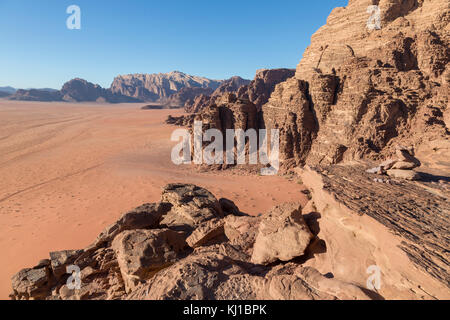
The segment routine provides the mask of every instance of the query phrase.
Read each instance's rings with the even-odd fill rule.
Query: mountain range
[[[224,87],[248,84],[250,81],[238,77],[234,77],[228,80],[213,80],[203,77],[189,75],[179,71],[168,72],[170,73],[147,74],[137,74],[119,75],[114,79],[110,88],[106,89],[97,84],[94,84],[83,79],[77,78],[71,80],[65,83],[60,90],[48,89],[16,89],[9,87],[0,88],[0,92],[3,97],[7,96],[10,100],[33,101],[56,101],[79,102],[102,102],[113,103],[136,102],[156,102],[178,106],[183,106],[186,101],[190,99],[194,99],[198,94],[205,94],[209,95],[222,86]]]

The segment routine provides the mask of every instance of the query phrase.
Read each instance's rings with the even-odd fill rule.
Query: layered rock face
[[[231,78],[223,81],[220,86],[216,89],[212,95],[213,96],[219,96],[225,93],[231,92],[230,93],[236,92],[243,86],[249,85],[248,84],[252,81],[245,79],[244,79],[238,76],[235,76]]]
[[[400,144],[420,149],[425,153],[432,151],[425,146],[449,151],[448,126],[445,122],[449,100],[449,76],[448,63],[450,55],[449,42],[449,2],[445,0],[427,1],[411,1],[389,0],[382,1],[352,0],[347,7],[334,9],[324,26],[317,31],[296,70],[295,78],[278,85],[267,104],[263,106],[264,120],[266,128],[281,128],[281,140],[285,145],[282,157],[310,164],[327,164],[356,159],[377,159],[386,157],[395,152],[395,147]],[[367,10],[370,5],[378,5],[381,15],[381,29],[369,30],[366,24],[370,15]]]
[[[184,88],[189,88],[193,87],[202,88],[210,88],[215,91],[222,81],[212,80],[206,78],[188,75],[181,72],[175,71],[164,74],[138,74],[118,76],[114,80],[110,88],[112,93],[119,94],[138,99],[142,101],[148,101],[152,102],[165,100],[170,96]]]
[[[238,76],[236,76],[222,82],[219,87],[210,94],[206,93],[199,94],[185,102],[184,107],[185,111],[189,113],[197,113],[209,106],[214,104],[221,96],[227,93],[235,93],[243,86],[247,85],[251,82]]]
[[[22,270],[12,278],[12,299],[60,299],[64,300],[85,299],[226,299],[369,299],[367,293],[355,285],[327,278],[312,267],[303,266],[294,260],[305,255],[314,237],[302,215],[302,208],[297,204],[284,204],[259,217],[253,217],[242,214],[234,203],[226,199],[218,199],[208,191],[195,185],[171,184],[164,188],[160,202],[141,206],[125,214],[115,223],[103,231],[92,245],[84,249],[50,253],[50,259],[42,260],[36,267]],[[80,268],[78,288],[69,277],[73,266]],[[289,237],[285,237],[283,227],[287,228]]]

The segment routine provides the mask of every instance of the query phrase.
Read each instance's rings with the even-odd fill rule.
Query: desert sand
[[[144,203],[158,201],[162,187],[168,183],[178,182],[193,183],[206,188],[217,195],[235,201],[243,212],[254,215],[264,212],[276,204],[288,201],[306,202],[304,186],[281,177],[243,176],[227,172],[204,173],[187,166],[175,166],[170,159],[171,148],[177,143],[170,141],[171,132],[177,128],[163,124],[168,115],[182,115],[182,110],[140,110],[140,104],[122,104],[114,105],[0,101],[0,250],[2,254],[0,269],[0,299],[7,299],[11,289],[11,276],[24,267],[32,267],[51,251],[82,248],[90,244],[105,227],[113,222],[123,213]]]

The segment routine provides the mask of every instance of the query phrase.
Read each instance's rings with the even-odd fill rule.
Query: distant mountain
[[[200,95],[212,96],[227,92],[236,91],[240,86],[247,85],[251,82],[236,76],[226,80],[213,80],[203,77],[189,75],[178,71],[174,71],[169,73],[120,75],[115,78],[110,88],[106,89],[97,84],[94,84],[83,79],[76,78],[66,82],[60,90],[48,88],[38,89],[21,89],[13,92],[13,88],[8,89],[11,100],[39,101],[95,102],[123,103],[130,102],[156,102],[163,105],[177,106],[181,107],[189,100],[193,100]]]
[[[61,89],[62,90],[57,90],[48,88],[40,89],[22,89],[18,90],[8,98],[11,100],[32,101],[56,101],[79,102],[107,102],[111,103],[132,102],[140,102],[139,100],[118,94],[113,94],[109,89],[105,89],[98,85],[79,78],[75,78],[65,83]]]
[[[177,71],[174,71],[169,73],[147,74],[133,74],[116,76],[110,88],[112,93],[135,98],[144,101],[154,102],[158,101],[161,102],[166,100],[172,95],[184,88],[209,88],[213,90],[217,89],[221,85],[222,81],[208,79],[203,77],[193,76]]]
[[[13,94],[16,92],[16,89],[12,87],[8,86],[4,87],[0,87],[0,93]]]
[[[26,89],[18,89],[14,94],[9,97],[9,100],[32,101],[43,101],[47,102],[52,101],[61,101],[61,95],[59,91],[54,92],[50,91],[34,89],[24,90]]]
[[[37,90],[42,91],[55,92],[59,91],[59,90],[51,88],[28,88],[24,90]]]
[[[112,103],[131,102],[140,102],[139,100],[131,97],[124,96],[120,94],[116,93],[112,93],[109,89],[103,89],[100,85],[91,83],[83,79],[75,78],[65,83],[60,91],[61,96],[63,101],[74,102],[108,102]]]

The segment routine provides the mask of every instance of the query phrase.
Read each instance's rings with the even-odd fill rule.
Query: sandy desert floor
[[[0,299],[7,299],[11,289],[10,277],[24,267],[32,267],[51,251],[83,248],[91,243],[103,228],[115,221],[121,214],[144,203],[159,200],[161,188],[168,183],[177,182],[193,183],[207,188],[217,196],[234,200],[243,212],[254,214],[265,212],[275,204],[286,201],[306,201],[302,186],[280,177],[241,176],[230,173],[201,173],[187,166],[175,166],[170,159],[171,148],[177,143],[170,141],[171,132],[177,128],[163,124],[168,114],[176,115],[182,111],[166,110],[141,110],[139,104],[125,104],[115,105],[0,101]]]

